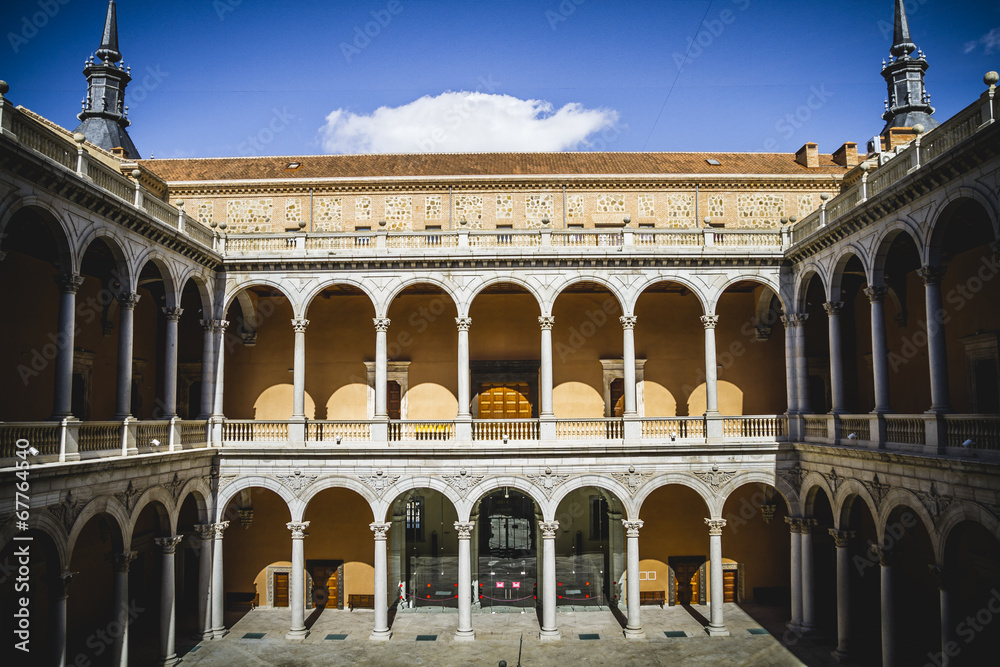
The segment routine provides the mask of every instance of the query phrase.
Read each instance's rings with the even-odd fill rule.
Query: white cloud
[[[557,151],[586,148],[588,137],[616,123],[620,115],[609,109],[586,109],[577,103],[567,104],[556,111],[551,103],[540,100],[522,100],[512,96],[477,92],[449,92],[434,97],[426,96],[399,107],[381,107],[368,115],[358,115],[340,108],[330,113],[320,131],[322,148],[328,153],[392,153]]]
[[[990,55],[1000,50],[1000,27],[993,29],[989,32],[977,40],[971,41],[965,44],[964,52],[967,54],[977,50],[982,45],[985,55]]]

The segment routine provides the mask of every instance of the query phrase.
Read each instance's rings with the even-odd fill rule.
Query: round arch
[[[794,516],[793,512],[797,509],[798,499],[781,477],[768,471],[756,470],[751,470],[738,475],[722,486],[713,497],[714,503],[709,506],[712,516],[717,517],[722,516],[725,505],[733,494],[739,489],[749,484],[761,483],[771,485],[778,493],[784,502],[789,516]]]
[[[264,278],[258,276],[253,279],[244,281],[230,287],[227,285],[222,303],[223,308],[218,317],[224,317],[239,293],[255,286],[265,286],[270,287],[280,292],[283,297],[290,303],[294,315],[298,317],[302,306],[291,297],[292,292],[287,284],[283,284],[281,281]]]
[[[676,484],[690,488],[698,494],[704,502],[709,512],[714,512],[716,505],[713,501],[714,493],[708,485],[692,475],[684,472],[670,472],[656,476],[641,486],[633,496],[633,503],[635,516],[640,516],[643,504],[648,496],[659,488],[672,484]],[[711,516],[720,516],[716,513]],[[721,504],[718,509],[721,511]]]
[[[884,272],[889,250],[893,241],[901,234],[906,234],[913,243],[918,255],[922,255],[923,242],[918,224],[908,218],[902,217],[881,226],[872,246],[874,250],[868,268],[870,285],[882,285],[884,281]]]
[[[454,283],[430,275],[426,275],[421,277],[409,277],[403,280],[392,290],[386,296],[383,302],[376,306],[376,312],[380,310],[384,313],[388,313],[389,309],[396,298],[408,289],[417,285],[426,284],[438,287],[450,298],[457,311],[459,306]]]
[[[994,239],[1000,239],[1000,214],[997,210],[997,204],[981,192],[975,189],[967,187],[960,187],[947,193],[943,197],[935,199],[934,206],[928,217],[929,223],[926,237],[923,243],[917,246],[921,251],[921,260],[924,265],[940,263],[940,251],[948,224],[942,221],[946,212],[954,205],[964,200],[974,202],[979,205],[987,217],[992,227]]]
[[[847,479],[841,483],[831,500],[831,506],[836,524],[835,528],[843,530],[850,528],[849,523],[850,512],[854,502],[859,500],[865,504],[877,528],[879,513],[877,504],[866,487],[855,479]]]
[[[936,564],[945,565],[945,552],[953,530],[962,523],[967,521],[976,523],[982,526],[1000,541],[1000,520],[980,504],[962,500],[954,500],[939,517],[937,529],[937,539],[935,543],[935,554]]]
[[[193,497],[197,510],[199,523],[207,523],[211,521],[212,513],[212,507],[211,503],[213,496],[207,482],[200,478],[193,478],[185,482],[178,493],[172,517],[172,525],[177,528],[181,509],[189,496]]]
[[[116,498],[109,496],[100,496],[90,501],[81,511],[72,527],[67,538],[66,563],[71,563],[77,540],[82,530],[90,520],[101,514],[106,514],[112,518],[118,530],[118,538],[122,540],[121,548],[125,549],[125,539],[129,524],[129,517],[126,509]]]
[[[81,255],[78,257],[73,248],[70,226],[65,223],[59,211],[52,207],[49,202],[34,196],[21,197],[13,192],[11,196],[12,201],[8,203],[0,201],[0,241],[6,238],[8,225],[22,211],[30,209],[36,209],[44,214],[42,218],[47,222],[46,226],[52,234],[57,245],[56,252],[60,264],[59,269],[61,273],[77,273]],[[0,250],[4,250],[1,242],[0,244]]]
[[[633,313],[638,300],[645,291],[656,284],[666,282],[672,282],[683,286],[690,290],[698,300],[702,308],[703,314],[709,314],[708,305],[709,301],[704,291],[704,286],[694,282],[683,276],[679,275],[662,275],[648,278],[637,285],[627,299],[623,301],[623,313],[626,307],[628,313]]]
[[[491,492],[507,487],[520,491],[532,499],[542,512],[543,520],[550,521],[554,518],[555,508],[542,489],[525,478],[511,475],[487,478],[468,490],[461,502],[456,507],[462,520],[468,520],[476,503]]]
[[[498,284],[512,284],[522,288],[534,298],[539,311],[540,315],[546,314],[543,308],[544,299],[538,292],[537,286],[527,280],[515,275],[502,275],[498,274],[481,280],[467,295],[465,299],[456,301],[456,306],[458,310],[458,317],[467,317],[474,302],[488,287]]]
[[[164,284],[164,289],[166,301],[166,307],[179,307],[180,295],[178,288],[180,284],[176,279],[172,265],[162,253],[155,249],[151,249],[136,259],[136,273],[137,279],[147,264],[151,263],[156,267]]]
[[[772,280],[768,276],[753,274],[751,275],[741,275],[730,278],[723,285],[719,286],[711,296],[708,302],[712,312],[715,312],[720,299],[725,293],[727,289],[741,282],[751,282],[769,289],[778,300],[783,311],[787,312],[787,305],[781,295],[780,290],[780,286],[777,280]]]
[[[829,280],[824,269],[816,263],[810,261],[796,276],[793,288],[793,296],[795,311],[797,313],[804,313],[806,309],[807,298],[807,294],[813,278],[818,278],[824,294],[827,295],[830,293],[829,286]],[[790,312],[786,310],[786,315]]]
[[[451,486],[439,478],[427,475],[407,478],[399,481],[382,493],[373,507],[373,514],[376,522],[385,522],[394,503],[403,495],[410,491],[418,489],[430,489],[436,491],[448,499],[459,514],[459,521],[469,521],[469,514],[464,515],[458,510],[465,499]]]
[[[342,476],[332,475],[319,478],[308,486],[301,497],[296,499],[301,503],[301,509],[297,514],[293,514],[292,521],[301,521],[304,516],[310,502],[321,492],[330,488],[344,488],[355,492],[363,498],[369,505],[372,511],[373,517],[378,517],[376,510],[380,500],[379,496],[369,487],[357,479]]]
[[[557,511],[562,501],[574,491],[587,487],[594,487],[612,493],[622,505],[626,516],[630,520],[638,519],[638,513],[632,503],[630,490],[615,479],[607,475],[597,474],[584,474],[568,480],[554,491],[551,500],[552,504]]]
[[[166,520],[165,529],[169,530],[169,535],[174,535],[176,531],[176,518],[177,508],[171,495],[163,486],[158,485],[145,490],[138,499],[130,515],[125,536],[127,545],[131,545],[132,536],[139,517],[143,510],[148,506],[155,504],[159,505],[158,512],[161,518]]]
[[[888,526],[889,520],[895,510],[899,508],[904,508],[913,512],[921,521],[931,541],[936,554],[937,548],[936,543],[937,531],[933,521],[926,508],[916,495],[911,491],[898,487],[890,490],[880,505],[880,511],[876,521],[876,526],[880,542],[885,536],[885,532]]]
[[[78,245],[78,252],[81,265],[88,249],[95,241],[99,239],[106,244],[115,260],[116,268],[119,273],[117,277],[122,290],[134,291],[137,273],[134,272],[134,268],[128,257],[125,247],[115,235],[113,230],[103,227],[97,227],[81,239]]]
[[[562,281],[562,282],[553,286],[548,299],[546,299],[540,304],[544,312],[551,313],[555,303],[564,292],[573,285],[586,282],[592,282],[600,285],[608,290],[617,301],[624,315],[625,311],[626,300],[619,290],[619,286],[615,285],[611,281],[604,277],[591,274],[586,275],[575,275]]]
[[[814,513],[814,505],[818,491],[822,490],[826,495],[831,505],[832,510],[835,496],[835,492],[830,486],[828,480],[821,474],[814,471],[810,471],[803,477],[802,488],[802,510],[804,516],[812,517]]]
[[[53,543],[59,559],[60,571],[67,570],[69,561],[68,539],[63,525],[49,512],[32,513],[30,524],[30,529],[39,531],[47,536]],[[0,553],[12,542],[14,537],[22,532],[16,528],[16,522],[10,521],[0,532]]]
[[[829,301],[840,301],[839,297],[846,268],[852,257],[858,259],[865,273],[865,281],[870,284],[870,262],[864,250],[854,243],[842,248],[836,258],[826,294]]]
[[[215,509],[216,521],[222,521],[224,517],[222,515],[229,503],[240,491],[255,487],[264,488],[274,492],[284,501],[289,512],[291,521],[300,521],[304,513],[305,503],[293,493],[284,485],[274,478],[257,475],[238,478],[220,490],[218,496],[218,503]]]
[[[287,294],[283,288],[282,291],[293,305],[293,310],[300,317],[307,318],[309,310],[318,296],[327,288],[338,285],[345,285],[359,289],[369,300],[375,313],[376,317],[380,317],[380,304],[363,280],[351,278],[346,276],[339,276],[338,278],[320,281],[302,297],[302,304],[296,304]]]

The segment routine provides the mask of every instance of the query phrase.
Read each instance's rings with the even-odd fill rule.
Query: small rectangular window
[[[424,497],[415,497],[407,501],[406,508],[406,539],[416,541],[424,541]]]

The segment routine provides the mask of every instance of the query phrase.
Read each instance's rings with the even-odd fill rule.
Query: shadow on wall
[[[738,386],[726,381],[718,380],[718,401],[720,414],[728,416],[743,416],[744,392]],[[706,410],[706,384],[702,382],[691,394],[688,399],[688,415],[695,416],[703,415]]]

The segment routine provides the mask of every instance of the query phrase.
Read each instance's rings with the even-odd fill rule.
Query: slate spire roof
[[[888,91],[885,111],[882,117],[886,122],[883,134],[893,127],[913,127],[919,123],[926,131],[940,124],[933,117],[934,109],[930,103],[930,95],[926,92],[924,77],[929,65],[922,51],[918,50],[912,40],[904,0],[895,0],[895,5],[893,45],[890,50],[891,58],[888,64],[883,61],[882,74],[887,83]],[[917,58],[910,57],[913,51],[917,51]]]

